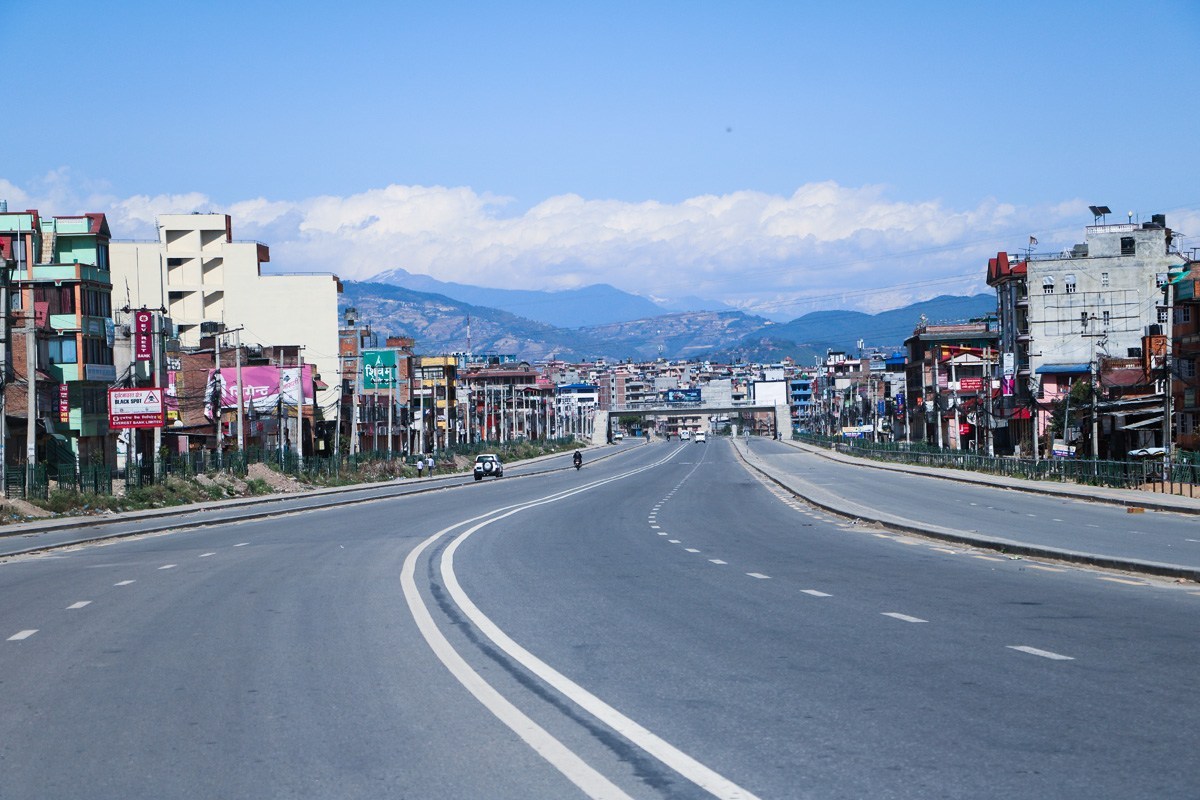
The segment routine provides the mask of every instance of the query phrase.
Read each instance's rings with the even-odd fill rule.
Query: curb
[[[892,516],[875,510],[853,504],[839,498],[819,498],[821,492],[811,487],[805,489],[767,469],[752,453],[743,452],[742,447],[735,442],[735,450],[743,463],[783,489],[812,505],[840,516],[854,518],[893,529],[929,538],[990,550],[1004,554],[1061,561],[1094,567],[1200,582],[1200,569],[1171,564],[1108,556],[1048,547],[1016,541],[984,537],[974,533],[927,524]]]
[[[64,517],[45,522],[33,521],[0,528],[0,542],[18,537],[57,532],[73,528],[92,528],[104,525],[160,520],[164,523],[132,531],[118,531],[101,535],[84,536],[66,541],[39,544],[18,550],[0,552],[0,559],[8,558],[97,542],[171,530],[185,530],[225,523],[243,522],[270,517],[282,513],[288,514],[393,499],[474,484],[469,471],[422,479],[409,479],[411,483],[394,480],[242,498],[94,516]],[[215,520],[201,519],[182,521],[173,518],[213,510],[248,509],[291,500],[318,499],[328,496],[328,502],[293,510],[269,509],[253,510]],[[512,462],[513,465],[530,465],[569,455],[569,450]],[[365,497],[341,498],[336,495],[389,488],[402,490]],[[521,478],[547,474],[554,471],[573,469],[571,464],[505,477]],[[592,462],[602,460],[618,455],[620,450],[593,456]]]

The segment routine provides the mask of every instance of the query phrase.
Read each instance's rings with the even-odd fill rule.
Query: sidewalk
[[[1048,545],[1027,531],[1022,533],[1024,541],[939,525],[903,517],[856,502],[767,462],[752,451],[746,443],[735,439],[733,443],[736,451],[746,464],[786,490],[810,503],[833,513],[913,534],[1014,555],[1063,561],[1090,566],[1200,582],[1200,566],[1145,560],[1122,555],[1065,549]],[[808,454],[863,468],[882,469],[973,484],[1136,508],[1200,514],[1200,501],[1192,498],[1174,497],[1127,490],[1034,481],[979,474],[965,471],[878,462],[846,455],[822,448],[796,442],[782,443]]]

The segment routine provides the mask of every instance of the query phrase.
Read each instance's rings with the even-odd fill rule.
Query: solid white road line
[[[67,610],[75,610],[83,608],[90,604],[93,601],[79,601],[67,607]]]
[[[525,509],[556,501],[614,480],[630,476],[665,462],[669,456],[658,463],[563,493],[519,506],[480,522],[462,533],[446,548],[441,557],[441,574],[447,591],[466,617],[489,639],[505,653],[590,714],[681,775],[715,796],[728,800],[757,800],[756,796],[678,749],[590,693],[517,644],[481,611],[466,594],[459,583],[453,569],[455,552],[465,539],[484,526]],[[406,558],[404,574],[411,579],[417,558],[425,546],[424,542]],[[431,543],[456,525],[426,541]]]
[[[21,641],[26,639],[37,633],[39,629],[27,629],[19,632],[9,637],[7,641]]]
[[[1075,658],[1028,646],[1007,646],[1007,648],[1033,655],[1053,660],[1073,660]]]
[[[816,590],[810,589],[801,590],[804,594],[816,597],[824,598],[825,597],[831,597],[832,595]]]
[[[758,579],[770,579],[770,576],[761,573],[753,572],[749,572],[745,575]]]
[[[902,621],[913,623],[925,623],[927,620],[895,612],[883,612],[882,615]]]
[[[136,581],[131,579],[132,580],[124,580],[113,585],[115,586],[124,586],[129,585],[134,583]]]

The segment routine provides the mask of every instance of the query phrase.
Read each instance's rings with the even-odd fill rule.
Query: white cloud
[[[333,272],[348,280],[363,279],[395,267],[457,282],[516,288],[557,289],[602,282],[651,297],[698,296],[786,317],[823,307],[852,307],[876,311],[938,294],[984,291],[985,260],[999,250],[1023,247],[1029,234],[1038,235],[1043,251],[1068,246],[1082,235],[1086,205],[1073,200],[1042,207],[1024,207],[989,199],[970,209],[947,208],[940,201],[907,202],[890,199],[884,186],[844,187],[832,182],[805,184],[788,197],[752,191],[694,197],[678,203],[591,200],[571,194],[548,198],[523,212],[513,212],[511,199],[459,187],[389,185],[344,197],[322,196],[293,200],[255,198],[218,202],[201,193],[121,197],[75,185],[64,168],[25,188],[0,178],[0,196],[52,215],[104,211],[116,238],[153,238],[156,214],[219,210],[231,214],[235,238],[264,240],[272,249],[272,270]],[[1200,213],[1177,211],[1179,220],[1200,234]]]

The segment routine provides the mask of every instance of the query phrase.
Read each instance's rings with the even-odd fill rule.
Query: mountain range
[[[676,359],[775,362],[789,356],[799,363],[811,363],[830,349],[854,352],[860,339],[866,347],[898,348],[924,316],[930,323],[962,321],[995,312],[995,295],[943,296],[875,315],[843,310],[814,312],[784,323],[729,309],[667,312],[654,303],[603,284],[562,292],[489,289],[441,282],[393,269],[389,278],[452,289],[459,297],[379,281],[345,282],[340,306],[352,306],[382,339],[390,334],[414,337],[418,353],[470,352],[515,355],[522,360],[645,360],[661,357]],[[530,310],[537,318],[514,313],[513,308]],[[508,309],[483,303],[504,301]],[[569,320],[572,324],[554,324],[555,320]],[[476,297],[476,304],[462,297]]]

